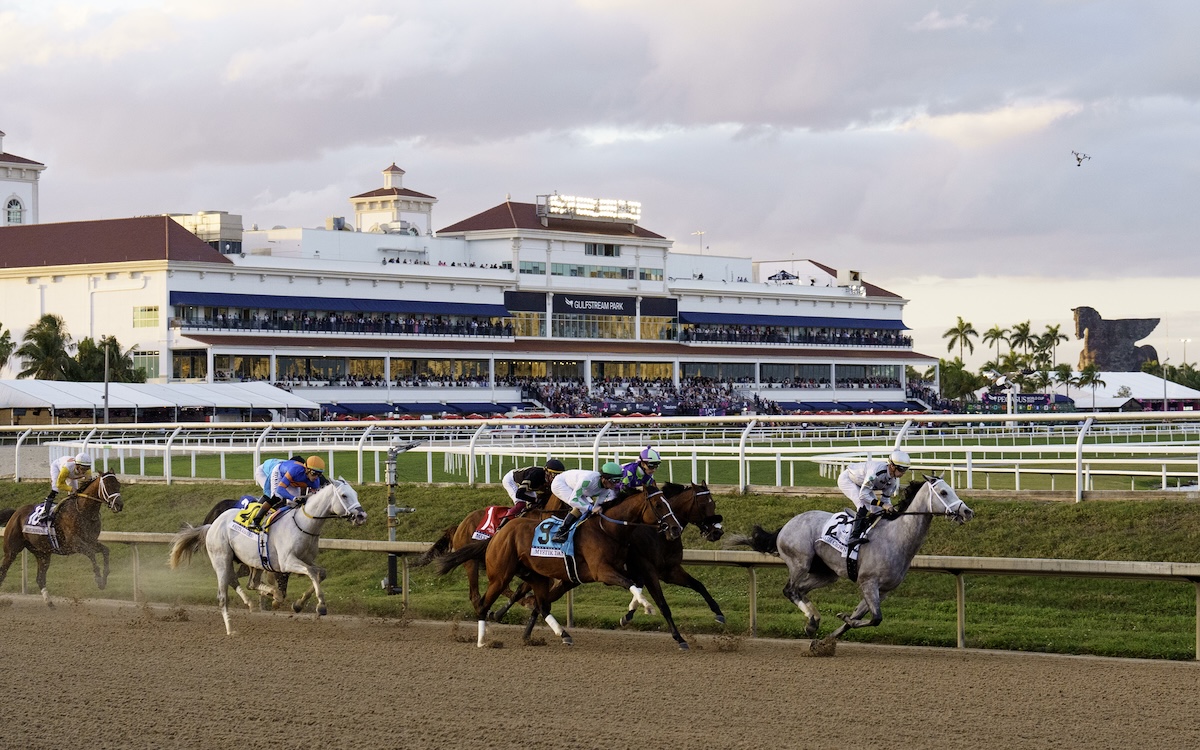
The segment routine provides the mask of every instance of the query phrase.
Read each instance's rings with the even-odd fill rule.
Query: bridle
[[[111,510],[115,510],[116,503],[121,498],[121,493],[119,489],[120,485],[114,473],[106,472],[99,475],[82,491],[76,493],[77,497],[81,497],[105,504]],[[98,484],[100,488],[100,496],[91,495],[86,492],[93,484]],[[109,490],[108,484],[105,480],[111,477],[117,484],[118,489],[114,492]]]
[[[320,515],[313,515],[308,512],[307,503],[302,503],[295,508],[307,518],[313,521],[335,519],[333,518],[353,519],[362,509],[360,504],[356,510],[352,508],[347,508],[345,513],[336,513]],[[299,523],[294,511],[291,517],[296,528],[308,536],[319,537],[320,533],[314,533],[304,528]],[[341,492],[341,488],[335,483],[331,483],[329,486],[334,488],[330,492],[336,492],[340,498],[345,499]]]
[[[959,518],[961,510],[965,507],[965,502],[956,496],[954,503],[948,503],[935,489],[937,483],[945,483],[940,477],[924,483],[930,488],[930,493],[942,504],[942,511],[911,511],[907,510],[892,514],[893,517],[904,515],[925,516],[941,516],[949,518]],[[930,505],[932,509],[932,499]]]
[[[648,502],[656,518],[656,525],[660,532],[664,532],[670,528],[668,519],[673,519],[682,531],[682,525],[679,521],[669,503],[665,498],[661,489],[656,488],[653,492],[642,491],[646,496],[644,502]],[[595,513],[603,520],[617,525],[626,526],[647,525],[634,521],[627,521],[611,518],[599,510]],[[656,496],[661,499],[661,503],[666,509],[666,513],[660,513],[653,500]]]

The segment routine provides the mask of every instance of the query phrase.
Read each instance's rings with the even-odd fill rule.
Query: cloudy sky
[[[878,0],[597,0],[413,1],[206,0],[199,2],[0,0],[0,123],[6,151],[48,164],[41,181],[41,221],[50,222],[214,209],[241,214],[249,225],[323,226],[325,217],[349,213],[348,196],[382,186],[381,171],[393,161],[407,171],[404,186],[436,196],[435,227],[445,226],[503,201],[554,192],[640,200],[645,227],[676,240],[679,248],[762,259],[811,259],[863,271],[865,278],[912,300],[905,315],[921,352],[945,355],[941,333],[961,315],[980,331],[1023,321],[1073,331],[1071,307],[1089,304],[1106,317],[1163,317],[1149,342],[1172,360],[1200,357],[1200,209],[1200,56],[1200,5],[1193,0],[909,2]],[[1080,347],[1072,340],[1059,357],[1073,362]],[[1092,156],[1078,166],[1072,150]],[[968,364],[983,362],[983,344]]]

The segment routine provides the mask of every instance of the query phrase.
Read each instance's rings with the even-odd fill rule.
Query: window
[[[11,198],[6,204],[6,223],[10,225],[23,224],[23,207],[19,199],[15,198]]]
[[[551,275],[581,278],[600,278],[634,280],[634,269],[610,266],[602,266],[555,263],[551,267]]]
[[[544,262],[520,261],[519,273],[523,274],[542,275],[546,275],[546,265]]]
[[[621,246],[615,244],[593,243],[585,243],[585,255],[599,256],[604,257],[620,257],[621,253]]]
[[[663,281],[663,269],[657,268],[641,268],[639,271],[639,278],[644,281]]]
[[[151,351],[145,352],[139,351],[135,351],[130,354],[132,365],[134,370],[140,369],[144,371],[146,376],[147,381],[160,377],[160,357],[158,351]]]
[[[133,320],[132,324],[134,328],[147,327],[155,328],[159,326],[159,306],[135,306],[133,309]]]

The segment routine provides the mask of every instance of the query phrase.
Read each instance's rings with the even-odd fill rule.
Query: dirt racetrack
[[[0,596],[0,739],[8,748],[510,748],[1139,748],[1200,748],[1200,664],[842,644],[835,658],[804,658],[807,642],[694,636],[692,652],[679,652],[666,634],[576,630],[574,647],[562,647],[543,625],[534,631],[547,645],[523,647],[517,627],[493,627],[488,633],[501,647],[476,649],[473,625],[330,617],[318,622],[310,615],[233,612],[236,635],[226,638],[216,607],[177,608],[96,601],[61,600],[50,610],[36,596]]]

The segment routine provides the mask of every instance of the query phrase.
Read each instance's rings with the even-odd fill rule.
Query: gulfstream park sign
[[[635,315],[636,303],[635,297],[607,297],[569,294],[556,294],[553,301],[553,311],[561,313],[574,313],[631,316]]]

